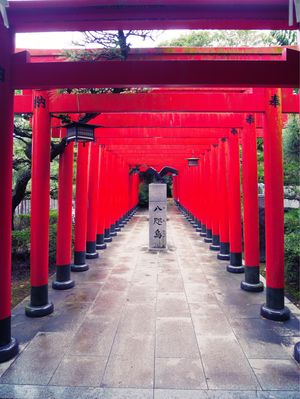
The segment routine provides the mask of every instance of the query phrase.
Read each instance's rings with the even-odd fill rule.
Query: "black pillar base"
[[[121,231],[120,220],[122,219],[118,220],[117,220],[115,224],[115,229],[118,233],[119,232]]]
[[[105,228],[104,233],[104,242],[112,242],[112,240],[111,233],[109,228]]]
[[[74,272],[83,272],[88,270],[89,268],[89,267],[85,262],[86,256],[86,252],[84,251],[80,251],[76,252],[75,250],[74,255],[74,264],[71,265],[71,271]]]
[[[211,244],[209,247],[210,250],[213,251],[219,251],[220,250],[220,246],[218,245]]]
[[[229,261],[230,259],[230,255],[228,254],[219,253],[217,256],[217,259],[224,261]]]
[[[89,253],[87,251],[86,255],[86,259],[94,259],[99,258],[99,254],[97,252]]]
[[[112,224],[110,227],[110,236],[113,237],[117,236],[117,233],[115,229],[115,224]]]
[[[260,281],[259,276],[259,266],[245,266],[245,281],[241,281],[241,289],[242,289],[249,292],[260,292],[264,290],[264,286],[262,282]]]
[[[26,316],[34,318],[35,317],[43,317],[48,315],[52,313],[54,309],[54,307],[52,303],[48,301],[48,285],[45,285],[41,286],[35,286],[37,287],[32,286],[31,289],[31,297],[30,304],[25,307],[25,312]]]
[[[16,339],[11,337],[11,317],[7,317],[7,318],[0,320],[0,363],[7,361],[11,359],[15,356],[16,356],[19,350],[19,348],[18,343]]]
[[[229,264],[226,268],[228,272],[233,273],[244,273],[244,266],[240,265],[242,266],[236,266]]]
[[[207,229],[206,232],[206,237],[204,238],[204,242],[207,243],[211,243],[212,241],[212,231],[211,229]]]
[[[299,342],[295,344],[294,349],[294,357],[297,362],[300,363],[300,342]]]
[[[231,252],[230,255],[230,263],[227,267],[227,271],[231,273],[244,273],[244,267],[242,264],[242,254],[240,253],[235,253]]]
[[[104,235],[102,234],[97,234],[96,239],[96,250],[103,250],[107,248],[107,246],[104,242]]]
[[[11,359],[17,355],[19,351],[19,347],[18,342],[15,338],[12,337],[9,343],[0,347],[0,363],[6,362],[7,361]]]
[[[212,238],[212,243],[209,247],[210,250],[213,251],[219,251],[220,249],[220,244],[219,235],[213,235]]]
[[[57,279],[52,282],[52,288],[58,290],[64,290],[74,288],[75,282],[70,278],[71,266],[70,264],[68,265],[57,265],[56,268],[56,278]]]
[[[202,223],[200,235],[202,237],[206,237],[206,233],[207,229],[206,231],[206,226],[203,224]]]
[[[262,305],[260,313],[262,317],[266,318],[270,320],[279,321],[285,321],[290,319],[290,312],[288,308],[284,306],[284,288],[274,288],[266,287],[266,304]]]
[[[96,251],[96,241],[91,241],[93,242],[86,242],[86,255],[85,253],[86,259],[94,259],[99,258],[99,254]]]
[[[262,292],[264,290],[264,286],[262,282],[257,283],[255,284],[247,283],[246,281],[242,281],[241,284],[241,289],[242,289],[249,292]]]
[[[272,309],[266,306],[267,305],[262,305],[260,313],[262,317],[263,317],[270,320],[277,321],[286,321],[290,319],[290,312],[288,308],[286,307],[285,307],[282,309],[278,310]]]
[[[104,250],[108,247],[107,246],[104,242],[103,244],[96,244],[96,249],[99,250]]]
[[[217,256],[218,259],[221,260],[230,260],[230,255],[229,250],[230,248],[229,243],[225,242],[220,242],[220,252]]]

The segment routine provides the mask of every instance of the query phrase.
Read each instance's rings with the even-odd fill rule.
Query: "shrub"
[[[30,228],[29,228],[18,231],[12,231],[12,255],[13,259],[17,259],[27,261],[30,257]],[[57,229],[55,224],[49,225],[49,264],[54,264],[56,260],[56,235]]]
[[[56,210],[50,210],[49,217],[49,221],[50,225],[55,224],[57,223],[58,213],[58,211]]]
[[[139,205],[143,207],[147,207],[149,202],[148,184],[144,183],[141,183],[139,186]]]
[[[28,228],[18,231],[17,230],[13,231],[12,232],[12,257],[14,258],[21,259],[25,260],[29,258],[30,252],[30,228]]]
[[[15,230],[22,230],[30,227],[30,214],[19,214],[14,217],[14,226]]]
[[[288,284],[292,286],[299,292],[300,262],[300,243],[299,239],[300,227],[299,221],[300,209],[291,209],[285,213],[285,279]]]
[[[285,233],[287,234],[293,232],[299,231],[300,233],[300,223],[299,225],[300,219],[300,210],[298,209],[291,209],[285,213]]]
[[[56,260],[56,238],[57,228],[56,224],[52,224],[49,228],[49,264],[55,264]]]
[[[300,272],[299,274],[300,265],[299,261],[300,257],[300,247],[299,236],[298,232],[293,232],[295,233],[290,233],[285,235],[285,274],[286,282],[294,287],[299,292],[299,282]]]

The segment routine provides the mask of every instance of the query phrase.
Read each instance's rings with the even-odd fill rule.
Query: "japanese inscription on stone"
[[[167,208],[166,189],[166,184],[154,183],[149,185],[149,250],[161,250],[166,249],[167,240],[166,239],[166,212]]]

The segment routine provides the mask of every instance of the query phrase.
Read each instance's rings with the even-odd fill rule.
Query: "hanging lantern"
[[[68,143],[72,141],[85,143],[88,142],[95,141],[95,137],[94,132],[95,128],[99,127],[101,126],[96,125],[92,125],[79,122],[72,122],[68,124],[63,126],[67,130],[66,135],[67,144]]]
[[[188,162],[188,166],[191,167],[199,166],[198,165],[199,158],[193,157],[189,158],[187,158]]]

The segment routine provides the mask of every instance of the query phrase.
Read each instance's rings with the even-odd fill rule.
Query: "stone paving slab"
[[[71,398],[92,399],[203,399],[289,399],[300,398],[299,371],[296,363],[292,358],[293,345],[299,340],[299,321],[293,314],[290,321],[282,323],[261,319],[259,312],[261,304],[265,302],[265,293],[246,293],[239,288],[243,275],[229,274],[226,270],[226,262],[217,261],[215,253],[208,250],[208,246],[172,205],[169,210],[168,230],[169,250],[165,252],[149,252],[147,247],[148,233],[146,212],[138,212],[134,218],[97,259],[88,261],[90,268],[87,272],[71,274],[77,284],[74,289],[66,291],[54,291],[49,284],[49,298],[56,305],[53,315],[39,319],[28,319],[24,314],[24,304],[28,303],[28,298],[14,309],[12,319],[13,335],[20,340],[21,351],[16,359],[0,365],[0,398],[21,399],[67,399]],[[296,315],[300,315],[300,311],[287,302]]]

